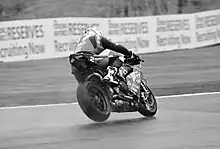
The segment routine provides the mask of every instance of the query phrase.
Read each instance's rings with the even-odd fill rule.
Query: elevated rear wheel
[[[100,84],[99,84],[95,81],[89,81],[87,82],[79,85],[77,89],[77,99],[80,106],[83,112],[92,120],[98,122],[102,122],[108,119],[110,115],[111,111],[111,106],[109,100],[109,98],[105,91],[104,87]]]

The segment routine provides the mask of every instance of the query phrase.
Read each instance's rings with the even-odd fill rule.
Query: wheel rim
[[[89,95],[90,95],[93,106],[99,111],[104,113],[107,112],[107,103],[106,103],[104,95],[95,87],[92,86],[88,88]]]

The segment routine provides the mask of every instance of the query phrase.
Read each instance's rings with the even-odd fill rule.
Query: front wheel
[[[80,106],[83,112],[92,120],[98,122],[102,122],[108,119],[110,115],[111,111],[111,106],[109,100],[109,98],[105,91],[103,86],[97,82],[95,81],[89,81],[79,85],[77,89],[77,99]]]
[[[143,115],[143,116],[150,117],[154,116],[156,114],[157,110],[157,102],[153,93],[147,85],[147,83],[145,79],[143,79],[141,83],[141,97],[139,98],[141,98],[140,102],[141,100],[140,106],[139,113]]]

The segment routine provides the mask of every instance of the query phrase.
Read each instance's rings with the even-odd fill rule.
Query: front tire
[[[111,111],[111,106],[109,100],[109,98],[105,91],[104,86],[103,86],[99,83],[95,81],[89,81],[79,85],[77,89],[77,99],[80,106],[83,112],[92,120],[98,122],[102,122],[108,119],[110,115]]]
[[[149,117],[151,117],[155,115],[157,111],[157,102],[153,93],[147,85],[147,83],[145,79],[143,79],[141,83],[141,94],[143,93],[147,96],[141,95],[141,100],[139,112],[141,114],[144,116]]]

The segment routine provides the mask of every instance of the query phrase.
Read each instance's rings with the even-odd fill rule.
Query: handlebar
[[[125,59],[125,63],[127,63],[131,65],[137,65],[141,63],[139,62],[144,62],[144,60],[138,57],[136,58],[129,58]]]

